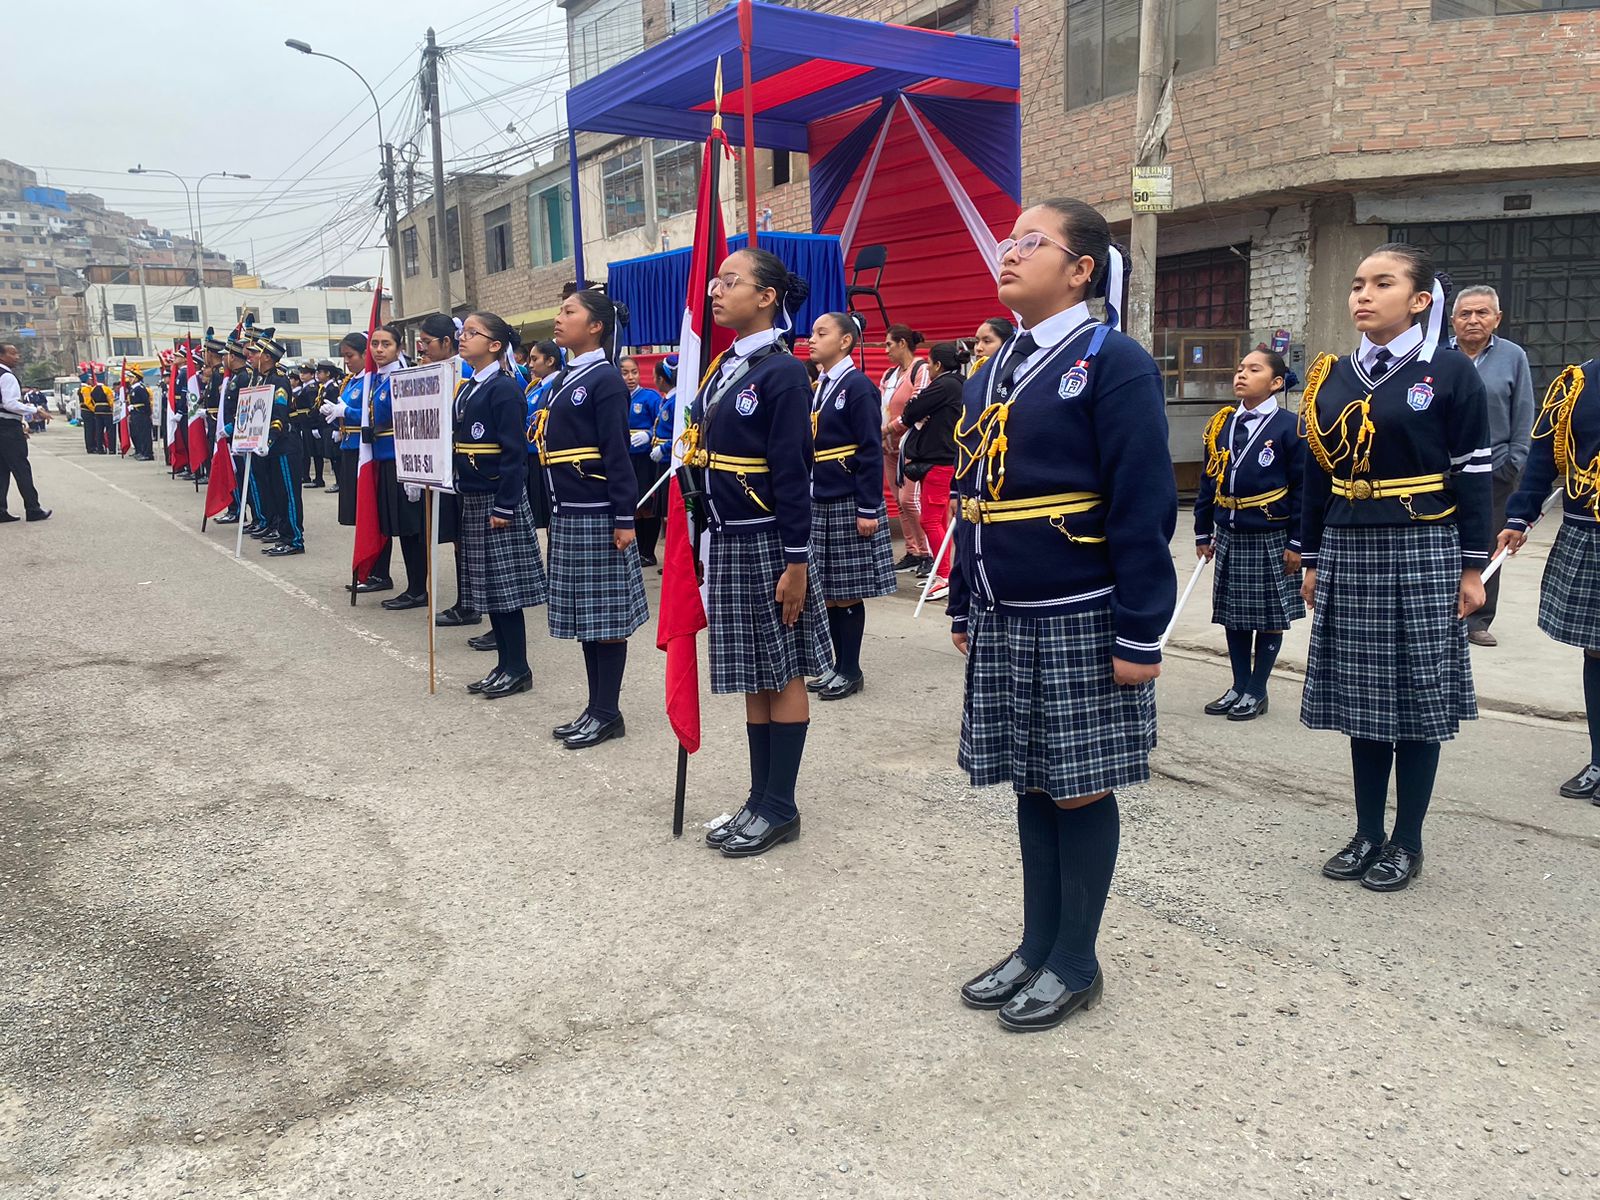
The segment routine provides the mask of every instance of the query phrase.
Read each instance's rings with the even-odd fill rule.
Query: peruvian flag
[[[373,458],[373,448],[369,432],[372,422],[371,395],[377,371],[371,348],[371,339],[377,327],[381,308],[382,283],[381,278],[376,279],[367,335],[368,343],[365,357],[362,393],[362,436],[359,447],[356,480],[356,517],[352,567],[357,582],[365,582],[383,550],[387,540],[380,530],[377,511],[377,473]]]
[[[128,375],[125,357],[122,362],[119,380],[117,400],[117,424],[120,455],[125,457],[131,447],[131,431],[129,426],[128,403]]]
[[[222,426],[219,413],[219,419],[205,497],[203,517],[210,520],[227,511],[232,506],[232,496],[236,483],[231,446]],[[225,356],[220,394],[225,398],[231,374]]]
[[[178,426],[177,411],[177,398],[179,383],[179,358],[175,352],[171,359],[171,370],[167,392],[167,406],[165,420],[167,436],[167,449],[169,465],[174,473],[189,466],[184,433]]]
[[[668,721],[686,753],[697,752],[702,738],[698,673],[697,635],[708,623],[697,573],[685,502],[676,476],[668,483],[668,506],[657,636],[657,648],[666,652],[665,699]],[[675,406],[671,465],[674,472],[682,465],[681,444],[685,415],[713,358],[732,343],[732,333],[713,324],[708,286],[728,253],[720,199],[720,171],[731,155],[718,118],[704,149],[686,305],[680,334],[678,402]]]
[[[188,404],[188,416],[186,444],[187,459],[197,474],[202,470],[207,461],[204,401],[199,373],[193,352],[192,337],[186,340],[185,350],[188,370],[187,386]]]

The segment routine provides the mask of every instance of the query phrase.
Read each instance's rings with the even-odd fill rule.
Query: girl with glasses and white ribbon
[[[1121,826],[1115,790],[1147,779],[1156,730],[1154,684],[1161,662],[1160,640],[1177,601],[1169,544],[1176,525],[1176,488],[1168,446],[1162,377],[1150,354],[1116,329],[1123,265],[1102,215],[1082,201],[1053,198],[1024,211],[999,249],[998,298],[1021,318],[1022,327],[966,385],[955,472],[960,506],[948,609],[956,646],[968,656],[958,761],[977,788],[1009,781],[1016,794],[1023,881],[1023,936],[1017,949],[960,989],[968,1007],[997,1010],[1001,1026],[1018,1032],[1050,1028],[1098,1000],[1104,987],[1095,944],[1116,861]],[[1089,301],[1105,298],[1106,321],[1091,316]]]
[[[1302,527],[1303,596],[1314,610],[1300,720],[1309,728],[1335,730],[1350,738],[1357,829],[1347,846],[1323,865],[1323,875],[1387,893],[1407,887],[1422,863],[1422,827],[1433,789],[1441,744],[1477,713],[1464,618],[1484,603],[1482,576],[1492,539],[1492,452],[1489,445],[1486,392],[1471,358],[1439,344],[1445,292],[1427,252],[1408,244],[1385,244],[1370,253],[1357,269],[1347,300],[1360,343],[1348,357],[1320,356],[1308,371],[1300,422],[1312,461],[1307,465]],[[1396,778],[1396,823],[1385,837],[1385,812],[1391,768]]]
[[[800,820],[795,793],[810,718],[805,676],[822,676],[832,667],[832,647],[812,554],[811,470],[814,456],[807,368],[788,353],[782,339],[809,290],[775,255],[756,249],[730,254],[710,285],[714,321],[735,333],[734,345],[713,365],[687,414],[682,446],[685,463],[702,472],[711,539],[707,578],[711,687],[714,694],[744,694],[751,773],[750,797],[731,820],[707,834],[707,844],[730,857],[754,856],[799,836]]]

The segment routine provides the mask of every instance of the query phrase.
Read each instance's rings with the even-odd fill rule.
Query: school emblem
[[[574,406],[581,406],[585,401],[587,397],[587,389],[580,386],[573,392],[571,401]]]
[[[1059,396],[1064,399],[1070,399],[1082,393],[1087,385],[1088,379],[1087,371],[1080,362],[1061,377],[1059,388]]]
[[[842,410],[845,405],[846,398],[842,393],[834,400],[834,406],[836,410]]]
[[[644,407],[642,403],[635,403],[633,406],[633,412],[637,414],[643,413]]]
[[[1270,439],[1264,445],[1258,456],[1258,462],[1260,466],[1264,468],[1270,466],[1275,459],[1275,453]]]
[[[474,422],[471,427],[471,435],[473,439],[481,439],[485,433],[485,426],[480,422]]]
[[[1426,377],[1423,381],[1415,384],[1408,390],[1407,402],[1414,411],[1421,412],[1426,410],[1430,405],[1434,397],[1434,390],[1431,385],[1432,377]]]
[[[758,397],[754,388],[747,388],[739,393],[735,403],[736,411],[742,416],[748,417],[754,413],[758,405]]]

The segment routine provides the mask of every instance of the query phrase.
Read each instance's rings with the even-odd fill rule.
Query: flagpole
[[[254,453],[246,455],[246,463],[241,490],[240,507],[242,508],[248,494],[254,455]],[[242,539],[244,534],[245,522],[241,519],[238,524],[235,555],[236,559],[242,555]]]
[[[1489,563],[1482,573],[1481,582],[1486,584],[1495,576],[1504,564],[1510,552],[1508,548],[1498,552]],[[1539,514],[1529,528],[1528,532],[1531,533],[1533,525],[1547,513],[1551,505],[1562,494],[1563,489],[1558,487],[1549,494],[1541,506]]]
[[[738,20],[742,55],[742,88],[745,158],[745,177],[747,205],[747,232],[749,249],[757,249],[757,232],[756,223],[757,201],[755,182],[754,102],[751,57],[753,34],[753,11],[750,0],[740,0]]]
[[[640,498],[638,502],[638,507],[642,508],[652,495],[664,485],[671,476],[670,470],[658,478],[646,491]]]
[[[429,695],[436,693],[435,665],[435,617],[437,586],[437,558],[434,542],[434,531],[438,528],[440,493],[436,488],[428,487],[428,503],[425,509],[425,539],[427,551],[428,599],[427,608],[428,622],[429,678]]]
[[[1205,567],[1210,563],[1210,558],[1200,558],[1183,593],[1176,606],[1171,619],[1158,644],[1158,648],[1164,649],[1175,628],[1177,622],[1196,587]]]
[[[945,559],[945,552],[950,547],[956,527],[956,521],[951,520],[934,561],[934,566],[930,571],[929,576],[923,587],[920,598],[913,615],[914,619],[918,618],[927,599],[934,582],[938,577],[938,567]]]

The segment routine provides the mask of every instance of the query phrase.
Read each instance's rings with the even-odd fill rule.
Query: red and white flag
[[[359,446],[356,479],[356,517],[352,563],[352,569],[357,582],[365,582],[387,543],[379,527],[377,477],[370,431],[372,424],[372,391],[377,382],[377,367],[371,349],[371,339],[377,327],[381,308],[382,282],[380,277],[375,282],[372,306],[369,318],[362,390],[362,435]]]
[[[179,357],[175,351],[170,360],[171,369],[168,382],[165,421],[168,463],[174,472],[184,469],[189,466],[186,441],[186,431],[179,427],[177,415],[177,400],[179,384]]]
[[[119,453],[125,457],[131,448],[131,432],[129,424],[128,403],[128,375],[126,357],[122,362],[117,393],[116,420],[118,431]]]
[[[219,417],[204,503],[204,518],[212,519],[232,508],[234,490],[237,485],[230,442],[222,425],[220,408]],[[225,356],[219,396],[225,401],[231,375]]]
[[[196,473],[202,470],[207,461],[207,450],[203,393],[198,369],[193,352],[192,337],[186,340],[185,351],[188,371],[187,380],[187,426],[186,439],[187,459]]]

